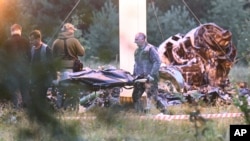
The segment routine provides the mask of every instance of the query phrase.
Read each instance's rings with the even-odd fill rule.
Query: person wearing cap
[[[53,59],[56,64],[56,70],[58,73],[57,79],[54,79],[52,82],[53,85],[58,85],[59,80],[63,78],[69,73],[71,73],[75,71],[73,69],[75,60],[77,60],[79,56],[84,56],[85,54],[85,50],[84,48],[79,41],[79,40],[74,37],[74,33],[77,29],[70,23],[65,23],[62,28],[60,34],[59,32],[58,38],[54,41],[52,45],[52,49]],[[66,89],[62,89],[59,91],[63,91],[62,93],[58,93],[57,98],[57,107],[60,108],[63,106],[62,100],[63,96],[60,94],[66,94],[72,93],[68,91],[72,88],[68,87]]]
[[[4,69],[6,70],[6,82],[8,91],[12,98],[13,104],[14,104],[14,108],[18,109],[28,105],[29,99],[29,67],[31,54],[30,49],[30,45],[28,39],[25,38],[21,36],[22,32],[22,27],[18,24],[14,24],[10,27],[10,31],[11,35],[6,41],[3,45],[3,51],[5,55],[5,64],[6,64]],[[21,93],[21,98],[20,96]]]
[[[62,28],[61,31],[61,33],[59,33],[58,38],[54,41],[52,45],[53,55],[54,59],[57,60],[61,61],[62,67],[64,69],[71,72],[73,71],[74,60],[78,59],[78,56],[84,56],[85,52],[85,50],[84,48],[79,41],[79,40],[74,37],[74,33],[77,29],[70,23],[65,23]]]

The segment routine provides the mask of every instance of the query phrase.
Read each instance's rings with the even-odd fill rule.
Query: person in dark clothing
[[[84,48],[79,41],[79,40],[74,37],[74,33],[76,29],[73,24],[67,23],[63,26],[61,34],[59,32],[58,38],[54,41],[52,46],[53,54],[54,59],[59,60],[60,60],[62,64],[62,68],[72,72],[73,64],[74,64],[74,60],[78,59],[78,56],[84,56],[85,52]]]
[[[47,92],[49,87],[51,86],[52,80],[56,78],[56,74],[55,70],[53,66],[52,55],[52,51],[50,47],[46,44],[42,42],[42,35],[40,31],[38,30],[34,30],[30,33],[29,38],[31,46],[32,44],[31,53],[31,72],[30,85],[30,89],[32,93],[32,95],[35,95],[44,99],[46,98]]]
[[[10,29],[11,33],[11,37],[3,44],[3,51],[5,56],[6,70],[6,85],[8,90],[11,95],[13,103],[15,108],[20,108],[23,106],[27,106],[27,105],[29,101],[29,67],[31,54],[29,41],[25,38],[21,36],[22,31],[22,27],[18,24],[13,24]],[[20,97],[21,94],[21,99]]]
[[[137,77],[140,77],[147,78],[148,81],[145,83],[137,83],[134,85],[134,89],[132,93],[132,97],[136,111],[140,111],[149,112],[151,107],[151,103],[154,98],[158,95],[158,90],[159,70],[161,62],[156,47],[148,43],[146,39],[146,35],[140,32],[136,34],[135,39],[135,43],[137,44],[138,48],[135,50],[134,55],[135,61],[133,75]],[[144,109],[143,109],[141,100],[141,96],[142,96],[145,91],[147,95],[146,105]]]
[[[30,78],[30,90],[31,100],[28,112],[29,118],[32,120],[36,120],[43,123],[47,122],[51,122],[51,117],[53,114],[53,110],[47,99],[47,95],[48,89],[52,86],[52,82],[56,77],[56,72],[54,68],[54,63],[52,59],[52,51],[50,47],[42,41],[42,35],[40,30],[34,30],[30,32],[29,37],[30,44],[32,45],[31,52],[31,60],[30,71],[31,69]]]

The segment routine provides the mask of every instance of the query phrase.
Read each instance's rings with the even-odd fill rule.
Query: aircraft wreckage
[[[230,100],[230,95],[225,89],[230,83],[228,76],[230,70],[234,64],[236,57],[237,50],[235,46],[232,41],[232,33],[229,31],[224,29],[213,23],[207,23],[199,26],[193,29],[186,34],[181,34],[179,33],[166,39],[158,48],[159,53],[163,65],[160,70],[160,75],[163,81],[170,80],[173,84],[177,92],[180,92],[187,96],[191,91],[195,91],[200,95],[197,97],[201,98],[206,99],[211,101],[211,97],[217,97],[213,95],[216,95],[223,99],[224,103]],[[159,83],[164,84],[164,81]]]

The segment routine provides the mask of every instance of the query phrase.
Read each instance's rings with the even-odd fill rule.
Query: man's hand
[[[151,75],[147,75],[147,82],[151,82],[155,80],[154,79]]]

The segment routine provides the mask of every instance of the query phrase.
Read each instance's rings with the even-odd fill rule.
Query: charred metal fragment
[[[162,43],[159,47],[159,55],[161,56],[162,62],[165,66],[174,66],[178,68],[182,74],[185,80],[186,84],[191,85],[198,87],[205,85],[209,85],[215,87],[224,87],[228,82],[228,75],[231,68],[234,64],[235,59],[236,55],[236,48],[232,42],[232,33],[229,31],[224,29],[213,23],[208,23],[199,26],[193,29],[185,35],[177,34],[169,38]]]
[[[171,82],[174,78],[174,81],[173,81],[177,88],[182,88],[184,93],[187,93],[188,91],[197,90],[201,94],[207,97],[211,95],[214,96],[216,92],[219,97],[223,99],[227,99],[228,93],[223,89],[228,86],[229,86],[230,82],[228,76],[230,70],[235,63],[236,55],[237,51],[235,46],[232,42],[232,33],[229,31],[224,29],[213,23],[207,23],[199,26],[184,34],[179,33],[166,39],[159,47],[158,51],[161,58],[162,63],[162,67],[160,70],[160,74],[161,78],[168,78],[169,75],[171,75]],[[177,75],[172,74],[174,71]],[[177,91],[181,92],[179,89]]]

